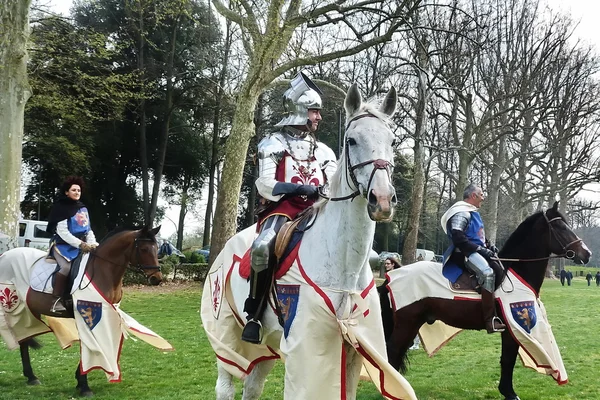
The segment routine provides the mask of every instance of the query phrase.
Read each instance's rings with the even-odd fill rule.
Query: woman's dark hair
[[[393,269],[396,269],[401,267],[400,263],[397,261],[395,257],[388,257],[387,256],[386,261],[390,261],[393,265]]]
[[[71,187],[72,185],[76,185],[80,186],[82,193],[84,189],[84,182],[82,177],[76,176],[70,176],[65,179],[61,186],[61,194],[63,194],[68,191]]]

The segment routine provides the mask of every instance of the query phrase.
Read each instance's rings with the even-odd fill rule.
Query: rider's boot
[[[243,329],[241,339],[247,342],[255,344],[260,344],[262,340],[262,325],[260,320],[265,299],[263,297],[267,297],[266,288],[269,278],[269,271],[265,270],[258,272],[251,270],[250,281],[250,294],[245,303],[244,307],[244,311],[248,314],[247,318],[247,322]]]
[[[495,301],[494,294],[485,289],[482,288],[482,300],[483,316],[485,324],[485,327],[488,333],[502,332],[506,329],[506,325],[496,316],[496,306]]]
[[[62,297],[65,291],[66,286],[68,277],[57,272],[55,275],[55,280],[52,294],[57,297],[57,298],[52,307],[51,312],[59,313],[67,311],[63,303]]]

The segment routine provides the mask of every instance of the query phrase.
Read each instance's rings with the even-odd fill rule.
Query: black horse
[[[557,201],[552,208],[544,212],[538,212],[524,220],[510,237],[498,255],[507,269],[511,269],[522,278],[538,293],[544,281],[547,264],[551,254],[570,259],[579,264],[588,263],[591,253],[584,243],[572,230],[567,223],[565,217],[558,210]],[[401,308],[395,312],[393,333],[386,332],[387,347],[389,362],[403,373],[407,370],[407,352],[422,325],[439,320],[451,326],[463,329],[480,330],[485,328],[481,303],[477,301],[464,301],[427,297]],[[513,388],[513,373],[519,346],[507,329],[502,333],[501,376],[498,388],[506,400],[515,400],[519,399]],[[381,312],[388,317],[393,312],[389,307]]]

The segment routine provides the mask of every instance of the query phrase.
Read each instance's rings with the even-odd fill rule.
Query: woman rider
[[[72,177],[66,178],[61,187],[61,192],[50,213],[47,231],[53,235],[49,253],[57,262],[59,269],[55,275],[55,281],[52,294],[58,298],[50,311],[59,313],[67,310],[62,300],[71,266],[71,261],[77,257],[81,251],[85,253],[95,249],[98,244],[91,228],[88,210],[80,200],[81,193],[84,183],[82,177]]]

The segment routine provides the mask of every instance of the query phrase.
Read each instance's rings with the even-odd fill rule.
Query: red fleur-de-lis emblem
[[[219,280],[219,279],[218,275],[214,282],[213,297],[213,311],[215,311],[216,312],[219,306],[220,302],[220,294],[221,288]]]
[[[0,302],[4,310],[9,313],[13,311],[18,306],[19,302],[19,298],[17,293],[15,290],[11,290],[8,286],[0,290]]]

